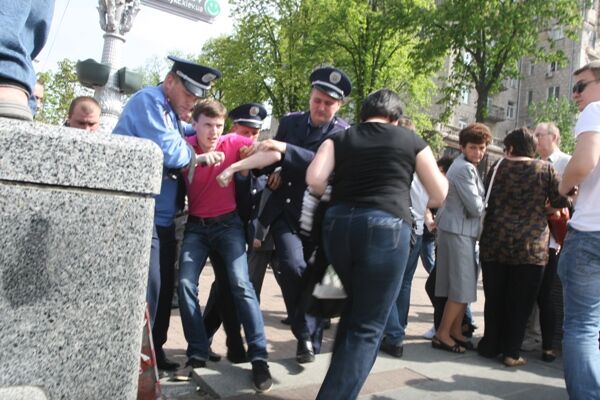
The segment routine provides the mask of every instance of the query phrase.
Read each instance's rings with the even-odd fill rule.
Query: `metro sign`
[[[197,21],[201,20],[208,23],[212,23],[216,17],[221,13],[221,8],[218,0],[142,0],[142,4],[182,17]]]

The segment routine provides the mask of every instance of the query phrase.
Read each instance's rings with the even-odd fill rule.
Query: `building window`
[[[532,60],[531,64],[530,62],[529,71],[529,76],[530,76],[534,75],[535,69],[535,65]]]
[[[491,97],[488,97],[487,100],[487,108],[488,110],[492,108],[493,104],[493,101]]]
[[[517,83],[518,83],[517,79],[513,78],[508,78],[508,87],[511,88],[517,88]]]
[[[466,118],[462,117],[461,117],[458,122],[458,128],[462,130],[462,129],[466,128],[468,124],[468,120]]]
[[[463,104],[469,104],[469,92],[470,92],[468,88],[462,88],[460,94],[460,102]]]
[[[557,61],[552,61],[549,65],[548,71],[550,72],[554,72],[559,70],[559,65]]]
[[[558,99],[560,94],[560,87],[558,86],[553,86],[548,88],[548,100],[555,99],[555,98]]]
[[[511,101],[509,101],[507,105],[506,114],[507,118],[510,119],[514,119],[515,115],[515,103]]]
[[[532,104],[533,102],[533,90],[529,90],[528,92],[527,103],[528,106]]]

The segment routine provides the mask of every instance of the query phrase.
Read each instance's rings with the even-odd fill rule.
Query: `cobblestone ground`
[[[280,322],[286,316],[281,293],[270,268],[266,274],[261,295],[261,307],[264,319],[270,360],[277,360],[295,357],[296,342],[288,326],[284,325]],[[427,275],[423,267],[419,265],[413,281],[409,319],[406,341],[421,339],[423,334],[433,325],[433,310],[424,288]],[[174,375],[162,377],[161,382],[164,399],[191,400],[206,400],[213,398],[204,392],[191,381],[185,380],[189,371],[182,369]],[[169,357],[184,365],[186,360],[185,353],[186,345],[178,310],[173,308],[167,343],[164,348]],[[475,336],[481,336],[483,332],[483,291],[481,281],[478,282],[478,301],[472,304],[472,311],[476,323],[480,328],[475,332]],[[214,274],[211,267],[207,266],[203,271],[200,280],[200,304],[205,305]],[[325,332],[323,341],[322,352],[330,352],[333,344],[333,339],[337,325],[337,319],[333,319],[331,328]],[[223,355],[226,353],[225,340],[225,335],[221,327],[215,336],[212,346],[214,351]]]

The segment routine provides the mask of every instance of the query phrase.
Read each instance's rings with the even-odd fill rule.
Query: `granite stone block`
[[[162,167],[163,157],[159,147],[149,140],[129,137],[107,133],[91,133],[78,129],[0,118],[0,180],[73,187],[78,187],[141,194],[159,193],[162,179]]]
[[[154,195],[160,187],[162,157],[157,156],[157,146],[148,141],[134,140],[116,136],[72,133],[60,128],[0,119],[0,344],[0,389],[7,390],[16,386],[34,386],[43,391],[48,399],[136,399],[142,329],[153,218]]]
[[[4,388],[0,388],[0,399],[5,400],[48,400],[43,390],[37,387],[29,386],[20,386],[18,387]]]

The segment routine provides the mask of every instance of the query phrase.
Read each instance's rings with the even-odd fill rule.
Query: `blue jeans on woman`
[[[408,322],[412,281],[417,267],[422,247],[423,235],[416,235],[415,243],[411,249],[402,279],[401,289],[397,298],[391,309],[390,314],[384,332],[385,337],[383,340],[393,346],[401,346],[404,339],[406,327]]]
[[[0,0],[0,54],[0,83],[17,83],[32,94],[36,79],[32,61],[39,53],[46,42],[54,9],[55,0]]]
[[[260,360],[267,360],[266,339],[264,331],[264,324],[256,293],[249,279],[248,272],[245,235],[241,220],[237,214],[233,214],[230,219],[212,224],[188,221],[185,230],[180,259],[179,284],[178,291],[181,317],[188,348],[186,353],[188,357],[206,361],[208,357],[208,349],[209,345],[198,300],[198,281],[202,270],[211,251],[217,252],[222,260],[228,276],[234,300],[234,303],[244,330],[248,347],[248,357],[251,361]]]
[[[317,398],[331,400],[340,399],[347,400],[356,398],[368,375],[375,361],[384,329],[391,307],[398,295],[408,256],[411,229],[410,224],[387,212],[371,208],[361,208],[340,204],[328,208],[323,223],[323,244],[326,255],[342,281],[348,297],[338,327],[330,366]]]
[[[569,227],[558,262],[558,273],[563,286],[564,306],[563,358],[565,379],[568,393],[571,400],[600,399],[600,352],[598,343],[600,327],[600,263],[600,231],[589,232],[579,231]]]

